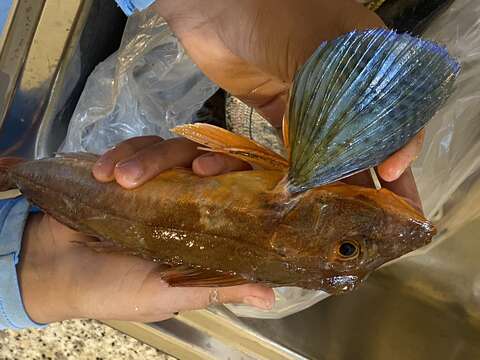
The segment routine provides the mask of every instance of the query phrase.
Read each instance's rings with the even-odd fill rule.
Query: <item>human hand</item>
[[[199,150],[197,144],[184,138],[177,138],[164,141],[160,137],[152,136],[145,136],[128,139],[106,153],[98,160],[93,172],[98,181],[107,182],[115,180],[122,186],[126,188],[136,188],[165,170],[177,166],[191,167],[196,174],[202,176],[212,176],[236,170],[248,170],[251,166],[239,160],[222,154],[212,153],[205,153]],[[413,175],[409,167],[398,179],[392,182],[381,181],[382,186],[403,197],[418,210],[422,211],[421,203]],[[349,184],[370,187],[375,187],[369,171],[365,171],[342,180]]]
[[[145,322],[159,321],[169,318],[176,312],[204,308],[214,301],[221,303],[244,303],[266,309],[273,304],[274,296],[271,289],[252,284],[214,289],[210,288],[193,288],[169,287],[161,278],[157,263],[132,256],[118,253],[96,252],[81,243],[93,240],[68,228],[47,215],[35,214],[30,217],[24,233],[20,263],[18,272],[23,302],[27,312],[32,320],[39,323],[47,323],[76,318],[88,318],[102,320],[123,320]]]
[[[377,15],[356,2],[351,0],[331,1],[327,0],[278,1],[274,0],[157,0],[156,7],[158,13],[166,19],[172,29],[182,42],[188,53],[206,75],[224,89],[254,108],[279,129],[288,98],[288,92],[297,69],[307,60],[322,41],[332,39],[350,31],[381,27],[385,26]],[[421,150],[423,139],[422,131],[403,148],[384,161],[378,168],[379,176],[387,181],[395,181],[405,171]]]
[[[154,177],[163,171],[175,167],[191,167],[194,173],[200,176],[211,176],[233,171],[246,170],[251,169],[249,165],[237,159],[219,154],[205,152],[198,150],[198,144],[184,138],[177,138],[165,140],[157,136],[143,136],[129,139],[121,143],[101,156],[93,169],[93,175],[99,182],[109,182],[114,180],[127,189],[136,188]]]

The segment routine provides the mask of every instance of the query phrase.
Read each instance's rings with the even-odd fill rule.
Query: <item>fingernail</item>
[[[383,180],[387,182],[392,182],[398,179],[405,170],[406,169],[400,168],[389,168],[388,170],[382,169],[378,172],[378,173]]]
[[[116,167],[120,173],[121,176],[127,181],[133,183],[135,183],[143,176],[144,172],[142,167],[140,163],[136,160],[129,160],[127,161],[118,163]]]
[[[249,305],[262,309],[267,310],[271,309],[273,305],[270,301],[261,298],[255,297],[247,297],[243,299],[243,303]]]
[[[94,165],[92,170],[96,175],[100,175],[105,178],[109,178],[109,177],[113,176],[114,166],[115,165],[111,159],[107,158],[100,158]]]
[[[405,168],[398,168],[394,171],[393,172],[393,176],[394,180],[396,180],[402,175],[405,170]]]

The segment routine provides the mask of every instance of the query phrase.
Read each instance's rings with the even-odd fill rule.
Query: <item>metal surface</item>
[[[140,323],[111,321],[105,322],[108,325],[154,347],[172,355],[180,359],[196,360],[205,359],[232,359],[255,360],[256,358],[247,355],[238,350],[227,345],[211,336],[206,336],[200,331],[183,323],[181,320],[170,320],[164,324],[161,330],[154,324],[144,324]]]
[[[298,353],[289,349],[282,344],[271,339],[248,327],[232,313],[220,306],[207,310],[186,312],[170,320],[152,324],[144,324],[116,321],[106,321],[105,323],[127,334],[181,359],[246,359],[285,360],[290,359],[299,360],[308,359]]]
[[[3,124],[5,115],[10,105],[15,87],[18,78],[32,41],[38,21],[44,5],[43,1],[16,1],[11,8],[7,23],[6,23],[2,40],[0,63],[0,76],[1,80],[0,97],[1,101],[0,106],[0,118]]]
[[[117,48],[120,40],[125,20],[112,1],[76,0],[19,0],[6,30],[0,60],[0,155],[14,155],[26,157],[41,157],[52,154],[57,149],[65,134],[69,119],[83,87],[87,76],[97,64]]]

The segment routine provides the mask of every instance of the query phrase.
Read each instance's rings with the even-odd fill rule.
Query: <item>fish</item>
[[[284,143],[288,153],[285,157],[247,138],[209,124],[190,124],[177,127],[171,131],[198,143],[205,151],[227,154],[254,165],[254,170],[240,171],[209,177],[199,177],[188,168],[176,168],[165,171],[136,189],[127,190],[114,183],[98,183],[91,174],[98,155],[84,153],[58,154],[54,157],[37,160],[0,158],[0,191],[17,187],[27,199],[60,222],[92,238],[84,244],[97,251],[114,251],[143,257],[162,264],[162,278],[171,286],[229,286],[254,282],[273,287],[294,286],[336,294],[353,290],[380,266],[429,243],[436,232],[434,225],[404,199],[388,190],[349,185],[341,181],[345,177],[376,165],[402,146],[421,129],[451,94],[459,66],[442,47],[424,40],[384,29],[353,32],[324,43],[300,69],[294,80],[283,126]]]

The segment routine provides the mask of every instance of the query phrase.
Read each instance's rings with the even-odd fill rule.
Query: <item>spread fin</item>
[[[441,47],[431,42],[385,29],[376,29],[359,32],[353,32],[322,44],[296,75],[291,92],[289,107],[284,126],[288,133],[285,139],[289,142],[290,166],[287,185],[289,192],[294,193],[332,182],[377,165],[406,144],[432,117],[452,92],[454,81],[460,69],[459,64]]]
[[[171,130],[174,133],[207,147],[201,149],[213,152],[222,153],[259,166],[266,170],[286,170],[288,167],[288,161],[278,154],[271,150],[266,148],[247,138],[233,133],[224,129],[212,125],[201,123],[191,124],[178,126]]]

